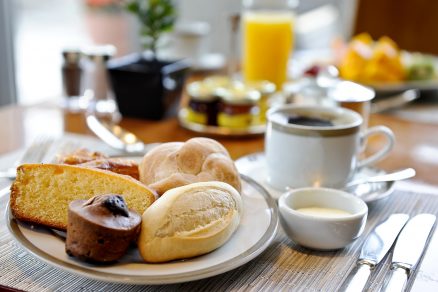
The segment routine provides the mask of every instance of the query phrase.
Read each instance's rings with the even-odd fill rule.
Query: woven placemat
[[[328,252],[316,252],[295,245],[284,233],[281,228],[275,239],[265,252],[250,262],[236,269],[221,275],[198,281],[170,285],[148,286],[106,283],[77,276],[46,264],[35,258],[20,247],[13,239],[6,227],[4,213],[0,219],[0,285],[8,286],[27,291],[145,291],[188,290],[192,291],[203,290],[215,291],[232,290],[250,290],[263,291],[282,290],[305,291],[336,291],[353,267],[359,253],[363,241],[374,226],[392,213],[407,213],[412,216],[421,213],[430,213],[438,215],[438,196],[402,191],[398,190],[389,198],[370,209],[366,230],[362,236],[347,248],[341,250]],[[375,291],[380,287],[389,266],[390,257],[386,257],[385,262],[376,269],[370,280],[369,291]],[[0,207],[3,213],[6,208],[7,198],[3,196],[0,200]],[[411,276],[408,286],[409,291],[416,274]]]

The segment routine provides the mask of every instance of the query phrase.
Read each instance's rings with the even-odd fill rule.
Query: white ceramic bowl
[[[351,194],[338,190],[334,189],[310,187],[292,190],[283,194],[278,200],[282,226],[287,235],[296,243],[309,248],[320,250],[332,250],[342,248],[349,244],[361,235],[365,227],[368,211],[367,205],[360,199]],[[320,216],[309,215],[297,211],[298,208],[318,207],[344,210],[350,214],[343,215],[335,218]]]

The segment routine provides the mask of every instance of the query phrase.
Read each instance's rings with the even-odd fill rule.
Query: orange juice
[[[286,79],[288,61],[293,45],[293,31],[294,17],[293,12],[261,11],[255,12],[245,12],[243,19],[243,75],[245,81],[252,81],[267,80],[272,82],[276,85],[277,90],[281,90],[282,86]]]

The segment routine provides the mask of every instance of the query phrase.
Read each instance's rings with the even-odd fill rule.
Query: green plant
[[[172,30],[177,17],[174,0],[130,0],[126,5],[127,10],[137,16],[141,24],[141,34],[144,38],[144,45],[145,49],[150,49],[153,53],[155,59],[156,56],[157,48],[159,39],[164,32],[167,32]]]

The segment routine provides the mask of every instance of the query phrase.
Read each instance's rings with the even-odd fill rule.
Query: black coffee
[[[297,115],[289,115],[288,118],[288,123],[290,124],[294,124],[308,126],[312,126],[327,127],[335,125],[329,120],[324,119],[320,118],[303,116]]]

